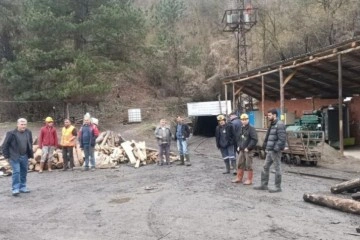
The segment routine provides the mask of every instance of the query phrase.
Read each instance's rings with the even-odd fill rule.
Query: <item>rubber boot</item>
[[[39,173],[42,173],[44,168],[44,162],[40,162],[40,166]]]
[[[231,166],[233,169],[233,175],[237,175],[237,171],[236,160],[234,159],[230,159]]]
[[[231,183],[241,183],[243,178],[244,170],[242,169],[238,169],[237,171],[237,175],[235,179],[231,181],[233,182]]]
[[[248,172],[247,170],[247,180],[242,184],[247,185],[252,185],[253,177],[253,170],[249,170]]]
[[[51,172],[52,172],[52,166],[51,161],[48,161],[48,171]]]
[[[282,191],[281,186],[281,180],[282,176],[280,175],[275,175],[275,188],[273,189],[269,189],[269,192],[272,193],[280,192]]]
[[[177,165],[184,165],[184,155],[180,155],[180,163]]]
[[[262,171],[261,174],[261,184],[260,186],[256,186],[252,189],[259,190],[268,190],[268,183],[269,177],[269,173],[267,173],[264,171]]]
[[[186,166],[191,166],[189,154],[185,154],[186,162],[185,160]]]
[[[224,171],[223,174],[229,174],[230,172],[230,166],[229,159],[225,159],[224,161],[226,169],[225,173]]]

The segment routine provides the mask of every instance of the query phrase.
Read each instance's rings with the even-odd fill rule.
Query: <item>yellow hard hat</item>
[[[224,115],[218,115],[217,117],[217,121],[222,121],[226,119]]]
[[[53,119],[50,117],[46,117],[45,122],[53,122]]]
[[[248,114],[244,113],[242,115],[241,113],[240,119],[249,119],[249,118]]]

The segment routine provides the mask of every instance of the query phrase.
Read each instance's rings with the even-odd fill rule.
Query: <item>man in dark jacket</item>
[[[227,174],[230,173],[230,163],[236,166],[236,162],[234,152],[234,146],[235,138],[233,126],[229,123],[226,123],[226,119],[224,115],[218,115],[217,118],[219,124],[216,128],[215,135],[217,148],[219,149],[223,158],[225,164],[226,170],[223,174]]]
[[[277,119],[278,114],[276,109],[268,110],[267,117],[271,124],[268,129],[264,142],[263,147],[267,153],[265,161],[261,175],[261,185],[253,188],[259,190],[268,190],[269,171],[272,164],[274,162],[275,170],[275,189],[270,189],[269,192],[282,192],[281,185],[282,176],[281,169],[281,158],[282,150],[284,149],[286,141],[286,131],[285,126],[283,122]]]
[[[3,144],[3,154],[5,158],[7,158],[12,168],[12,192],[13,196],[17,196],[20,193],[30,193],[26,185],[27,181],[28,159],[33,158],[32,141],[33,143],[32,134],[30,130],[26,129],[27,125],[27,120],[23,118],[19,118],[17,122],[17,129],[7,132],[6,137]]]
[[[177,142],[177,147],[179,152],[180,158],[180,165],[184,165],[186,161],[186,166],[191,166],[187,143],[188,139],[190,135],[190,130],[188,125],[184,123],[184,119],[180,116],[178,116],[177,119],[177,123],[175,131],[175,139]]]
[[[249,118],[247,114],[242,114],[240,118],[242,122],[242,126],[240,130],[240,134],[237,138],[237,144],[239,153],[237,169],[237,175],[236,179],[231,182],[236,183],[241,183],[243,178],[244,170],[247,172],[247,179],[244,183],[244,185],[251,185],[253,178],[253,171],[252,167],[253,159],[253,150],[256,145],[258,140],[256,131],[254,127],[249,124]]]
[[[230,117],[230,121],[234,129],[235,140],[236,139],[240,136],[240,131],[242,124],[236,112],[232,112],[229,117]],[[234,154],[236,160],[237,145],[237,141],[235,141],[234,146]],[[236,166],[233,166],[234,171],[234,175],[238,174],[237,173]],[[234,165],[236,165],[236,162],[234,162]]]
[[[98,137],[99,133],[98,129],[95,125],[91,123],[91,119],[89,114],[85,114],[82,127],[80,129],[78,136],[79,141],[80,145],[80,148],[84,150],[85,160],[84,170],[87,171],[89,170],[89,161],[90,159],[91,166],[91,170],[94,171],[95,169],[95,162],[94,149],[96,142],[96,138]]]

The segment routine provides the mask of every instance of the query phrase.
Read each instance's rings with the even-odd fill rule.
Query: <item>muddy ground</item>
[[[283,164],[283,192],[270,194],[266,191],[255,191],[252,187],[230,183],[233,176],[223,175],[224,165],[216,148],[214,138],[206,138],[194,136],[189,140],[193,166],[189,167],[173,165],[169,167],[165,166],[148,165],[137,169],[125,164],[115,169],[97,170],[93,172],[84,172],[80,170],[39,174],[35,172],[28,174],[28,183],[31,193],[13,197],[10,190],[11,177],[0,177],[0,240],[34,239],[41,240],[54,240],[143,239],[208,239],[212,240],[227,239],[360,239],[355,230],[360,224],[360,219],[358,215],[349,214],[304,202],[302,198],[304,193],[329,192],[330,187],[346,179],[359,178],[359,173],[355,168],[346,171],[338,168],[320,167],[300,167]],[[154,147],[150,126],[128,125],[112,129],[121,131],[125,138],[137,140],[148,140],[149,145]],[[259,183],[262,160],[254,158],[255,185]],[[310,173],[324,177],[310,177],[299,173]],[[275,174],[271,174],[270,181],[272,187]],[[38,129],[34,127],[35,136]],[[174,144],[172,150],[176,149]]]

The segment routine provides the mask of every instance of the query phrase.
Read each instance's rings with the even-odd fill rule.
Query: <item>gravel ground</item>
[[[93,172],[84,172],[80,170],[39,174],[34,172],[28,174],[28,183],[31,193],[13,197],[10,190],[11,177],[0,177],[0,240],[34,239],[43,240],[65,239],[69,240],[128,239],[211,239],[215,240],[224,239],[359,239],[355,230],[360,224],[358,216],[314,205],[303,201],[302,197],[304,193],[329,192],[330,187],[344,179],[358,178],[358,173],[339,169],[329,169],[321,167],[296,167],[283,164],[283,192],[272,194],[266,191],[257,191],[248,186],[230,183],[233,176],[223,175],[224,165],[216,148],[214,138],[193,137],[189,142],[193,165],[189,167],[172,165],[164,166],[149,165],[137,169],[125,164],[115,169],[100,169]],[[150,146],[155,143],[150,138],[152,132],[151,127],[141,127],[133,125],[118,128],[125,138],[137,140],[148,140]],[[262,160],[254,158],[254,183],[259,184]],[[305,176],[297,173],[313,173],[322,176],[329,176],[335,179]],[[274,181],[274,174],[270,175],[270,187]]]

